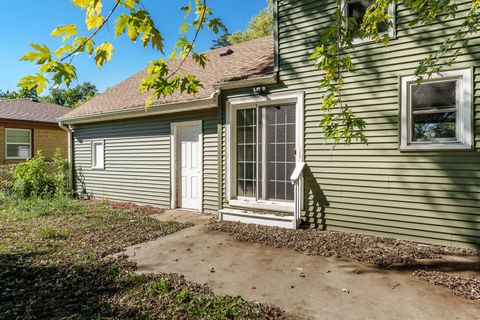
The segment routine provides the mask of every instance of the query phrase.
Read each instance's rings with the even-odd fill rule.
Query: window
[[[92,168],[97,169],[104,169],[104,143],[103,141],[97,142],[92,142]]]
[[[21,129],[5,128],[5,151],[6,159],[27,159],[31,157],[31,129]]]
[[[279,105],[237,110],[237,159],[237,196],[267,200],[293,201],[293,186],[289,179],[295,167],[295,105]]]
[[[260,103],[236,103],[247,97],[229,100],[229,120],[230,128],[227,140],[227,155],[228,169],[227,174],[229,203],[234,206],[272,210],[292,211],[294,202],[294,187],[290,179],[297,162],[301,161],[301,121],[300,96],[303,104],[303,95],[289,94],[287,99],[276,99],[261,97],[252,97],[253,102],[256,98]]]
[[[359,34],[360,32],[360,27],[362,23],[367,10],[371,5],[375,3],[375,0],[344,0],[342,3],[342,8],[344,17],[348,19],[353,18],[356,22],[356,33]],[[395,4],[390,4],[388,8],[388,14],[392,17],[390,26],[384,23],[379,25],[379,35],[389,34],[390,38],[395,38]],[[369,38],[361,39],[363,38],[354,39],[354,44],[364,43],[373,41]]]
[[[418,84],[416,77],[402,77],[401,132],[401,149],[407,150],[412,149],[470,149],[472,141],[472,108],[471,69],[444,72]]]

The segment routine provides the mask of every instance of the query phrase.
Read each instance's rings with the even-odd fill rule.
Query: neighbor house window
[[[344,0],[341,5],[344,17],[348,20],[353,19],[355,22],[356,30],[355,30],[357,34],[360,34],[360,27],[363,22],[364,17],[369,7],[377,1],[373,0]],[[388,13],[391,17],[390,24],[383,23],[378,26],[380,36],[387,34],[392,38],[395,37],[395,4],[390,4],[388,8]],[[353,40],[354,44],[362,43],[367,42],[371,42],[373,39],[367,38],[358,37]]]
[[[31,133],[31,129],[23,129],[5,128],[5,149],[6,159],[27,159],[31,157],[32,152]]]
[[[96,142],[92,142],[92,168],[97,169],[104,169],[104,142],[102,141],[94,141]]]
[[[416,77],[402,77],[401,135],[401,148],[405,150],[412,149],[470,149],[472,142],[472,80],[471,69],[443,72],[419,83]]]

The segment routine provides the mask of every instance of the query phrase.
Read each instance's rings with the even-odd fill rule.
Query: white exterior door
[[[177,144],[176,148],[177,156],[177,161],[176,165],[177,171],[177,204],[179,208],[201,210],[201,165],[202,161],[201,156],[201,143],[200,139],[201,135],[201,125],[180,125],[177,129]]]

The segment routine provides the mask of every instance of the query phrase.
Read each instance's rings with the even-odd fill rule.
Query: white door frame
[[[200,129],[199,132],[199,168],[200,166],[199,181],[200,186],[199,195],[200,199],[199,204],[198,211],[202,213],[203,205],[203,125],[202,120],[196,120],[194,121],[176,122],[171,124],[170,155],[171,163],[171,209],[175,209],[178,208],[177,189],[177,152],[178,128],[184,126],[196,126]]]

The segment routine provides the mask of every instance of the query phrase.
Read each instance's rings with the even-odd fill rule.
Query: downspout
[[[59,122],[59,127],[66,131],[67,131],[68,135],[67,154],[67,158],[69,166],[68,169],[68,181],[71,195],[75,194],[74,193],[73,178],[73,130],[70,124],[68,127],[63,124],[63,122]]]
[[[278,1],[280,0],[273,0],[273,5],[274,25],[273,29],[274,43],[274,69],[275,77],[278,81],[279,77],[279,62],[280,58],[279,53],[279,22],[278,5]]]

